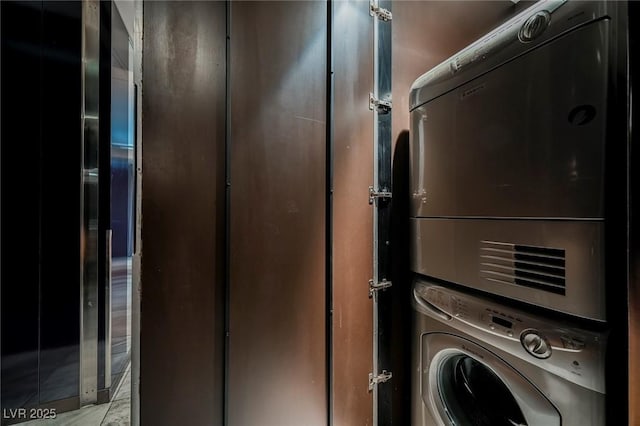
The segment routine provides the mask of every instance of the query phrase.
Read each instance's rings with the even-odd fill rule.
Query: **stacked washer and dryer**
[[[613,98],[624,66],[617,58],[624,56],[621,38],[624,2],[540,1],[419,78],[411,88],[411,214],[414,323],[412,407],[413,425],[462,425],[597,426],[605,424],[605,374],[606,334],[605,237],[608,228],[605,154],[610,153]],[[577,318],[576,323],[561,318]]]

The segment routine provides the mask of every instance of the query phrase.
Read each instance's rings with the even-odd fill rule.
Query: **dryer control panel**
[[[493,346],[560,376],[572,382],[605,394],[604,370],[606,334],[572,327],[557,321],[548,319],[496,303],[488,299],[466,294],[418,279],[414,285],[414,301],[416,309],[458,330],[486,343],[489,349]]]

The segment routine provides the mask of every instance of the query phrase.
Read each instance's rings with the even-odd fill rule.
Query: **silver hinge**
[[[390,112],[392,108],[392,104],[391,100],[382,100],[375,97],[373,93],[369,93],[369,110],[377,110],[381,114],[386,114]]]
[[[374,204],[375,200],[378,199],[391,199],[392,197],[392,193],[388,191],[384,190],[380,191],[378,190],[374,190],[374,186],[369,186],[369,203],[370,205]]]
[[[381,282],[375,283],[373,279],[369,279],[369,298],[373,297],[373,294],[378,291],[383,290],[392,286],[392,282],[385,279],[384,278]]]
[[[385,370],[383,370],[380,374],[374,377],[372,373],[369,373],[369,388],[368,386],[369,391],[373,390],[373,389],[377,384],[382,383],[389,381],[392,377],[392,373]]]
[[[387,22],[392,20],[392,14],[389,10],[379,7],[376,0],[370,0],[370,15],[377,18],[382,21]]]

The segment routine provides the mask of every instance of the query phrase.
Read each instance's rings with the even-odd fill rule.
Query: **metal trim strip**
[[[334,72],[334,49],[333,45],[334,11],[333,0],[327,0],[326,47],[326,120],[325,135],[326,139],[325,146],[326,151],[325,164],[326,169],[325,178],[325,262],[325,332],[326,382],[327,414],[327,425],[332,426],[333,422],[333,229],[334,155],[334,89],[335,85]]]
[[[391,63],[392,45],[391,21],[382,21],[374,16],[373,20],[374,98],[391,102],[392,67]],[[374,118],[374,144],[373,155],[374,163],[373,186],[381,192],[391,191],[392,140],[391,129],[391,114],[377,109],[373,110]],[[372,376],[377,377],[384,371],[391,371],[390,331],[391,321],[390,298],[381,298],[380,292],[373,292],[373,351]],[[379,199],[373,206],[373,281],[378,283],[390,277],[390,223],[391,201],[386,199]],[[392,423],[392,385],[373,386],[373,425]],[[392,12],[392,0],[378,0],[373,2],[380,8]]]
[[[98,178],[99,104],[99,55],[100,5],[98,0],[84,0],[82,4],[82,47],[81,118],[82,128],[81,147],[80,228],[81,235],[80,280],[80,387],[80,406],[91,404],[97,402],[98,356],[98,279],[97,270],[98,260],[98,210],[97,206],[99,185]]]

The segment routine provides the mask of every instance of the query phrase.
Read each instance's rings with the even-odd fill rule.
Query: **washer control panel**
[[[504,312],[504,309],[500,310],[494,308],[486,307],[482,316],[482,324],[486,323],[489,329],[499,334],[504,334],[509,337],[514,337],[515,333],[515,330],[520,329],[523,322],[521,317],[514,313],[508,312]]]
[[[418,279],[414,285],[414,297],[422,299],[419,304],[430,308],[424,312],[444,323],[468,334],[481,341],[504,350],[518,357],[586,387],[604,393],[604,356],[606,341],[606,334],[575,328],[563,323],[499,304],[488,299],[466,294]]]

